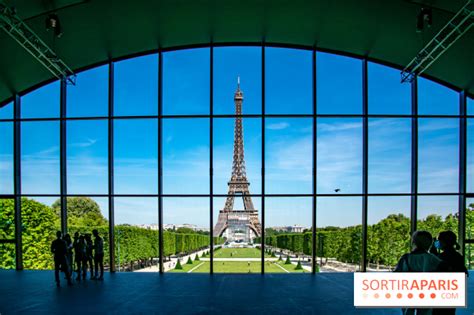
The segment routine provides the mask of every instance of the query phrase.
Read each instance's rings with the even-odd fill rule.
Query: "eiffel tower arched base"
[[[261,226],[258,219],[258,213],[255,209],[250,211],[244,210],[234,210],[230,211],[220,210],[218,220],[213,233],[214,237],[225,237],[229,241],[235,241],[252,242],[255,237],[259,237],[261,234]]]

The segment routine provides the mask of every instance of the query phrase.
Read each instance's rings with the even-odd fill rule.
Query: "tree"
[[[101,212],[98,204],[92,199],[88,197],[67,197],[67,204],[68,224],[72,226],[94,227],[107,225],[107,221]],[[56,212],[57,215],[59,215],[61,207],[61,200],[59,199],[53,203],[52,207]]]
[[[51,269],[53,266],[53,259],[50,250],[50,244],[55,238],[55,233],[59,228],[59,219],[51,208],[34,200],[22,197],[21,202],[22,225],[23,255],[23,265],[25,269]],[[14,209],[14,200],[0,199],[0,219],[9,217],[13,217]],[[14,250],[5,252],[0,249],[0,268],[13,268],[14,264]],[[12,224],[0,228],[0,236],[2,237],[14,239],[14,228]]]

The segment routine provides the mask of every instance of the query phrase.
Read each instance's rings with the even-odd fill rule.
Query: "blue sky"
[[[312,193],[312,118],[265,118],[265,140],[266,194]],[[166,118],[162,120],[163,160],[163,192],[167,194],[209,194],[209,118]],[[333,193],[336,188],[343,193],[362,193],[362,118],[325,117],[317,119],[317,189],[319,193]],[[115,191],[119,194],[156,194],[158,190],[158,120],[153,118],[115,119]],[[406,193],[410,192],[411,118],[369,118],[369,193]],[[266,48],[265,87],[266,112],[270,114],[312,114],[312,52],[280,48]],[[163,56],[163,113],[171,115],[209,114],[210,91],[209,48],[167,52]],[[67,121],[67,148],[68,192],[75,194],[107,194],[108,155],[107,142],[107,120],[95,119],[84,121]],[[233,96],[238,75],[244,95],[243,114],[260,114],[262,109],[261,47],[223,47],[214,49],[214,114],[234,114]],[[457,119],[424,118],[419,120],[419,192],[457,192],[458,145],[459,123]],[[59,194],[59,121],[35,121],[22,123],[22,190],[28,194]],[[362,114],[361,60],[323,53],[317,53],[317,107],[320,114]],[[151,55],[117,62],[114,67],[114,112],[116,116],[156,115],[158,99],[158,55]],[[369,62],[369,112],[373,114],[410,114],[410,87],[399,83],[399,71]],[[67,87],[68,117],[98,117],[107,115],[108,93],[108,66],[102,66],[79,74],[76,87]],[[217,117],[214,121],[214,193],[225,194],[231,172],[234,119]],[[294,225],[311,226],[311,198],[277,198],[265,199],[267,226]],[[318,226],[361,224],[361,197],[356,197],[318,198]],[[186,223],[209,226],[209,198],[164,198],[164,223]],[[243,118],[247,173],[252,193],[261,194],[262,118]],[[458,93],[422,78],[419,83],[419,114],[458,114]],[[59,116],[59,84],[55,82],[22,97],[22,118],[54,118]],[[157,198],[122,197],[115,200],[116,223],[157,223]],[[0,122],[0,194],[12,193],[13,185],[12,167],[13,131],[11,122]],[[370,197],[369,202],[369,223],[374,223],[391,213],[409,214],[409,197]],[[448,214],[457,208],[457,197],[422,197],[419,202],[420,218],[432,213]],[[473,137],[469,137],[468,186],[471,192],[474,168]],[[0,118],[12,118],[12,105],[0,109]],[[214,198],[215,217],[224,204],[226,198]],[[96,198],[106,216],[107,198]],[[50,205],[57,198],[35,198]],[[261,198],[254,198],[255,207],[261,210]],[[473,121],[469,120],[469,134],[473,133]]]

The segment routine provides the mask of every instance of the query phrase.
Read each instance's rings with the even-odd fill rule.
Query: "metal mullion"
[[[14,164],[14,193],[15,197],[14,208],[15,236],[15,258],[16,270],[23,270],[22,236],[21,200],[21,124],[20,120],[21,104],[21,100],[19,96],[15,94],[14,101]]]
[[[416,232],[417,224],[418,187],[418,116],[418,99],[417,82],[419,78],[415,77],[411,84],[411,94],[412,116],[411,144],[411,199],[410,222],[410,229],[411,235],[415,230]]]
[[[213,79],[214,71],[213,67],[214,55],[213,57],[214,51],[212,44],[210,50],[210,105],[210,126],[209,139],[210,143],[209,168],[209,190],[210,196],[214,195],[213,194]],[[213,267],[214,245],[213,226],[214,228],[213,219],[213,214],[214,210],[213,205],[213,197],[209,198],[210,206],[209,213],[210,235],[210,274],[214,273]]]
[[[317,195],[317,120],[316,116],[317,112],[317,100],[316,79],[317,81],[316,72],[316,50],[313,50],[312,55],[312,89],[313,115],[312,120],[313,124],[312,129],[312,140],[313,144],[312,157],[313,168],[312,177],[312,194],[313,192],[312,201],[312,254],[311,252],[312,257],[311,262],[312,270],[312,274],[315,274],[316,270],[316,226],[317,204],[316,193]]]
[[[261,201],[261,239],[261,274],[265,273],[264,263],[265,245],[265,116],[265,53],[265,45],[262,45],[261,66],[261,75],[262,79],[261,84],[262,91],[261,92],[262,102],[261,106],[262,110],[261,133],[261,183],[261,192],[262,196]]]
[[[162,117],[163,107],[162,94],[163,70],[163,55],[161,50],[158,55],[159,60],[158,61],[158,225],[159,225],[158,229],[159,239],[158,238],[159,246],[159,270],[160,274],[164,273],[163,259],[164,255],[163,225],[163,188],[162,151],[163,141],[162,143],[163,130],[162,126],[163,124]]]
[[[361,271],[366,273],[367,261],[367,246],[368,226],[367,228],[368,220],[368,151],[368,63],[366,58],[362,62],[362,82],[363,92],[362,90],[363,102],[363,155],[362,178],[362,191],[363,195],[362,200],[362,236]]]
[[[459,145],[459,201],[458,212],[459,210],[458,233],[459,243],[461,246],[461,252],[464,256],[465,246],[466,217],[466,200],[467,156],[467,121],[466,114],[467,110],[466,106],[467,100],[465,90],[460,93],[459,105],[460,109],[460,116]]]
[[[109,61],[108,92],[108,169],[108,195],[109,217],[109,257],[110,261],[109,263],[111,272],[115,272],[115,229],[114,218],[115,218],[114,197],[114,128],[114,63]]]
[[[67,83],[63,80],[61,80],[60,85],[60,193],[61,207],[60,212],[61,230],[65,235],[68,229],[67,222],[67,127],[67,123],[65,119],[67,115],[67,107],[66,103],[67,97]]]

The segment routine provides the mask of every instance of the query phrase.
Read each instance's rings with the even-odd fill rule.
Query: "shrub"
[[[187,262],[187,264],[193,264],[193,259],[192,261],[191,256],[189,256]]]
[[[199,256],[199,254],[196,254],[195,257],[194,261],[195,260],[196,261],[200,261]]]
[[[288,255],[284,264],[287,265],[287,264],[291,264],[290,258]]]
[[[296,265],[295,270],[303,270],[302,266],[300,261],[298,261],[297,266]]]
[[[180,270],[184,269],[183,268],[180,262],[180,259],[178,259],[175,269]]]

